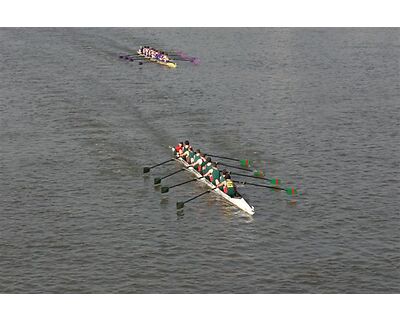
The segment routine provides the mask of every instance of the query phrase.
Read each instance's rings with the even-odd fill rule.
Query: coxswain
[[[184,142],[181,142],[176,146],[174,148],[177,156],[180,157],[182,153],[183,143]]]
[[[229,173],[228,172],[225,176],[225,181],[220,182],[217,186],[218,187],[224,186],[223,187],[223,189],[224,193],[225,193],[231,197],[235,197],[237,193],[236,188],[231,178]]]

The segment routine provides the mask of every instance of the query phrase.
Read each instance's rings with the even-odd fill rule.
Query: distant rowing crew
[[[185,143],[181,142],[174,148],[176,157],[184,159],[187,163],[214,185],[219,188],[223,192],[231,197],[240,197],[228,171],[224,168],[221,172],[218,168],[218,163],[213,161],[198,149],[195,152],[192,146],[190,146],[189,141],[186,140]]]
[[[158,60],[163,62],[167,62],[171,61],[171,60],[166,53],[162,51],[163,52],[158,51],[155,49],[148,46],[141,46],[138,51],[141,54],[148,58],[150,58]]]

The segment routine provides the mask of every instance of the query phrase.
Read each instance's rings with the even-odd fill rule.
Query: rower
[[[189,151],[189,155],[188,157],[189,163],[193,163],[194,159],[195,153],[192,146],[190,146]]]
[[[194,152],[192,146],[190,146],[187,148],[184,147],[182,157],[184,158],[186,162],[190,164],[191,163],[191,159],[192,159],[195,153]]]
[[[163,62],[167,62],[165,60],[164,52],[160,52],[159,55],[159,60]]]
[[[207,157],[205,162],[203,162],[201,169],[201,173],[204,177],[205,175],[211,168],[212,163],[211,162],[211,158],[209,157]]]
[[[219,171],[217,162],[212,162],[211,168],[208,170],[204,176],[211,182],[215,185],[217,185],[220,183],[220,179],[221,175],[220,171]]]
[[[197,151],[200,153],[196,153],[195,158],[195,160],[193,164],[192,165],[197,171],[201,173],[201,170],[203,166],[206,161],[206,160],[203,153],[200,152],[200,150]]]
[[[186,140],[183,146],[183,152],[182,156],[186,161],[190,163],[188,160],[189,154],[190,154],[189,149],[191,148],[190,144],[188,140]]]
[[[184,143],[182,142],[181,141],[182,145],[182,148],[181,149],[182,151],[181,158],[183,155],[188,149],[190,145],[189,146],[189,142],[187,139]]]
[[[190,146],[190,144],[188,140],[185,140],[183,147],[184,151],[184,152],[188,150]]]
[[[193,157],[192,164],[193,167],[195,163],[200,159],[200,155],[201,153],[200,149],[197,149]]]
[[[229,172],[225,169],[223,169],[222,172],[220,170],[220,176],[219,181],[220,183],[226,181],[225,177],[227,173],[228,174]],[[223,190],[223,185],[219,186],[219,188],[222,192]]]
[[[188,158],[189,162],[187,163],[191,164],[195,163],[198,160],[196,156],[198,154],[199,157],[200,155],[200,150],[198,149],[195,151],[194,151],[192,146],[190,146],[189,151],[189,160]]]
[[[226,181],[221,182],[216,186],[218,187],[223,186],[223,189],[224,193],[225,193],[231,197],[235,197],[237,194],[236,188],[232,180],[231,179],[230,174],[227,173],[225,176]]]

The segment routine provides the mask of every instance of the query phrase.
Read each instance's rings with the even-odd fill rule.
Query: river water
[[[399,211],[400,147],[399,131],[400,115],[400,29],[311,29],[181,28],[3,29],[0,36],[0,293],[400,293],[400,227]],[[268,177],[280,178],[284,187],[297,187],[299,193],[294,202],[285,193],[246,185],[238,187],[257,211],[252,218],[209,193],[185,205],[183,214],[177,214],[176,203],[207,190],[201,184],[191,183],[172,189],[166,196],[153,186],[153,178],[162,176],[180,168],[174,162],[152,169],[149,175],[143,176],[143,168],[170,158],[168,146],[189,138],[192,145],[210,153],[253,160],[256,168],[264,170]],[[132,52],[140,45],[149,45],[167,50],[181,50],[202,60],[199,65],[178,61],[177,69],[168,69],[157,64],[122,61],[117,55]],[[184,172],[164,179],[163,186],[188,180],[191,176]]]

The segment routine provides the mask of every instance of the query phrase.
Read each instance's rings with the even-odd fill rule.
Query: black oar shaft
[[[169,187],[169,189],[177,187],[190,182],[199,180],[204,178],[205,177],[200,177],[198,178],[197,178],[187,181],[176,184],[173,184],[175,185]]]
[[[232,175],[242,176],[244,177],[253,178],[260,179],[268,181],[272,180],[270,178],[255,176],[251,176],[244,174],[237,173],[235,172],[231,172]]]
[[[151,166],[150,169],[151,169],[164,164],[168,162],[175,160],[173,159],[169,159],[167,160],[162,162],[158,164]]]
[[[202,177],[201,178],[197,178],[190,180],[177,184],[173,185],[167,188],[169,188],[169,189],[179,186],[183,185],[187,183],[195,181],[201,179]]]
[[[151,169],[164,164],[166,163],[175,160],[172,158],[170,159],[169,159],[158,164],[154,165],[150,167],[144,167],[143,169],[143,173],[148,173]]]
[[[180,169],[174,172],[160,178],[160,180],[161,180],[176,174],[177,173],[181,172],[182,171],[186,169],[183,168],[181,169]]]
[[[239,159],[233,158],[222,156],[215,155],[211,154],[207,154],[207,156],[213,157],[217,158],[230,160],[237,161],[242,161]]]
[[[172,188],[186,184],[200,179],[203,177],[200,178],[197,178],[190,180],[180,183],[173,185],[169,187],[165,186],[161,188],[161,193],[166,193]]]
[[[200,194],[187,200],[182,202],[182,203],[186,203],[196,199],[206,194],[207,193],[211,192],[213,190],[217,188],[215,187],[213,188],[208,190],[204,192],[203,192]]]
[[[218,164],[220,164],[224,166],[233,168],[249,172],[253,172],[253,170],[240,167],[226,164],[221,162],[218,162]]]
[[[254,186],[262,187],[267,188],[276,189],[286,191],[284,188],[274,186],[270,186],[258,184],[252,183],[245,181],[238,181],[234,180],[235,183],[246,184]]]

